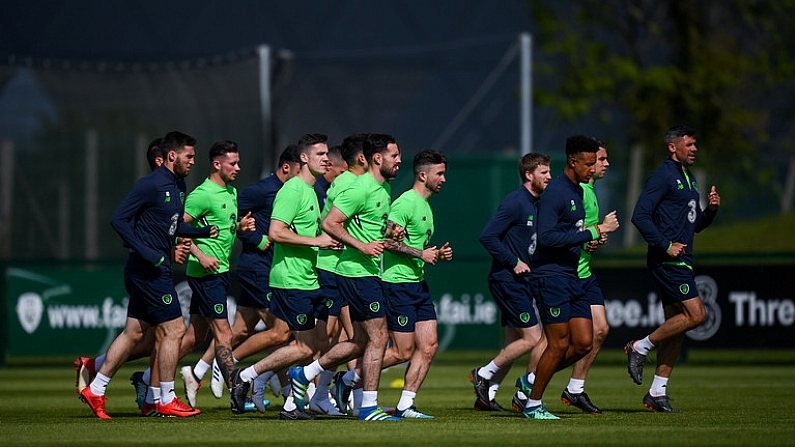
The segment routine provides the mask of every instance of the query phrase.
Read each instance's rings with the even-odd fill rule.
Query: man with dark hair
[[[130,296],[125,327],[109,348],[105,360],[91,383],[81,391],[80,396],[98,418],[110,419],[105,410],[105,390],[112,377],[127,359],[148,328],[154,325],[156,332],[157,355],[153,361],[153,368],[158,374],[161,393],[156,404],[156,412],[165,416],[193,416],[200,412],[184,404],[174,395],[173,386],[181,338],[185,331],[181,310],[171,274],[171,249],[177,236],[194,237],[218,237],[218,227],[192,228],[183,221],[185,185],[183,178],[187,176],[194,161],[196,139],[180,132],[170,132],[164,137],[161,151],[165,157],[163,165],[156,171],[138,181],[113,214],[111,224],[129,250],[128,262],[125,268],[125,286]]]
[[[275,197],[268,239],[275,244],[274,255],[269,284],[272,291],[271,311],[276,318],[283,321],[293,333],[293,340],[250,367],[234,370],[231,397],[232,412],[242,413],[251,382],[258,376],[267,371],[276,371],[312,357],[315,352],[322,351],[327,343],[324,312],[325,308],[317,292],[319,287],[316,270],[317,249],[329,249],[339,245],[330,236],[320,232],[320,211],[313,185],[326,170],[328,150],[324,134],[306,134],[299,140],[298,145],[301,167],[298,175],[286,182]],[[315,419],[311,415],[296,407],[292,399],[288,397],[280,413],[280,419],[291,420]]]
[[[317,266],[320,293],[329,305],[327,330],[332,346],[353,336],[353,329],[348,305],[338,286],[336,269],[342,250],[319,250],[318,255]],[[367,172],[367,163],[362,150],[369,136],[363,133],[356,133],[344,138],[339,148],[340,155],[347,170],[335,178],[328,190],[320,221],[326,217],[333,206],[334,201],[340,193],[352,185],[355,178]],[[335,398],[337,405],[332,404],[328,398],[332,379],[335,375],[336,367],[323,371],[318,377],[316,390],[309,404],[310,411],[317,413],[331,415],[342,415],[347,413],[347,406],[350,389],[345,386],[344,372],[340,372],[335,383],[336,391]],[[350,374],[347,380],[352,383],[357,379]]]
[[[148,165],[152,171],[158,169],[163,162],[164,158],[159,146],[162,142],[162,138],[157,138],[150,143],[147,149],[146,157]]]
[[[274,198],[285,182],[295,176],[301,167],[296,145],[291,144],[280,155],[275,173],[246,187],[238,197],[238,212],[243,215],[250,213],[255,221],[255,230],[250,232],[238,232],[236,236],[242,243],[242,250],[236,270],[241,291],[237,299],[236,314],[232,328],[233,363],[263,350],[286,342],[289,338],[289,329],[269,312],[271,291],[268,284],[273,256],[273,247],[268,237]],[[221,370],[215,358],[214,346],[211,345],[193,367],[185,366],[181,368],[180,373],[184,381],[188,402],[195,407],[196,395],[203,377],[212,367],[211,389],[215,398],[221,398],[225,384]],[[265,402],[261,393],[252,396],[253,402],[261,412],[265,411]],[[267,329],[255,334],[253,330],[260,320],[265,322]]]
[[[529,282],[531,259],[536,247],[536,204],[550,180],[550,156],[531,152],[520,159],[519,170],[521,185],[518,189],[505,197],[480,234],[480,241],[492,257],[491,268],[488,277],[489,289],[502,314],[501,320],[506,334],[504,346],[495,358],[485,366],[473,369],[469,375],[476,393],[475,409],[482,411],[506,411],[494,400],[498,389],[516,359],[530,352],[527,374],[516,381],[522,393],[534,382],[535,367],[544,348],[544,339],[536,314]],[[523,411],[522,405],[517,411]],[[522,382],[529,385],[522,387]]]
[[[591,351],[573,365],[572,372],[569,383],[562,393],[561,400],[568,405],[572,405],[590,414],[601,414],[601,410],[592,403],[584,390],[585,380],[590,368],[599,352],[609,330],[605,309],[604,298],[600,287],[590,268],[591,257],[594,251],[600,246],[599,241],[591,241],[581,247],[578,268],[578,275],[582,283],[585,294],[585,299],[590,305],[593,327],[593,342]],[[595,139],[599,145],[594,173],[589,182],[584,182],[579,185],[583,188],[583,201],[585,208],[585,227],[597,224],[599,220],[599,207],[593,184],[598,180],[603,178],[609,165],[605,143],[600,140]],[[606,218],[615,215],[616,211],[612,211]]]
[[[625,349],[628,359],[628,371],[633,381],[640,386],[642,382],[643,367],[648,351],[659,346],[655,376],[650,389],[643,399],[644,406],[653,411],[664,412],[677,412],[671,408],[667,392],[667,383],[678,356],[685,333],[701,324],[707,316],[694,279],[693,266],[693,251],[694,233],[702,231],[712,223],[720,206],[720,197],[713,185],[708,195],[708,208],[701,210],[699,188],[695,178],[688,169],[695,161],[697,150],[694,130],[686,126],[676,126],[669,129],[664,139],[669,156],[650,176],[635,206],[632,221],[648,244],[647,265],[661,293],[665,321],[649,335],[640,340],[627,342]]]
[[[192,351],[198,339],[203,340],[208,328],[212,330],[215,356],[227,386],[231,387],[229,376],[234,367],[232,359],[232,334],[228,319],[226,295],[231,281],[229,274],[230,265],[229,258],[237,232],[254,231],[255,221],[250,212],[240,220],[238,214],[236,189],[231,185],[240,169],[237,143],[225,140],[214,143],[209,150],[210,176],[187,196],[185,207],[185,221],[199,227],[210,225],[219,227],[219,237],[209,241],[197,241],[191,248],[191,256],[188,261],[186,273],[192,295],[190,314],[200,317],[191,319],[187,337],[182,342],[181,354]]]
[[[319,204],[322,210],[324,208],[327,196],[327,192],[331,185],[331,184],[337,177],[348,169],[347,163],[342,156],[341,151],[341,146],[337,145],[329,148],[328,155],[328,161],[327,172],[319,178],[314,187],[318,197]]]
[[[305,368],[292,368],[289,373],[294,397],[299,409],[303,408],[305,394],[310,378],[350,360],[363,356],[362,367],[363,401],[358,416],[359,420],[378,421],[395,421],[401,419],[387,414],[377,405],[377,392],[388,335],[385,315],[386,307],[383,284],[380,278],[380,259],[385,247],[384,239],[391,237],[393,228],[389,225],[388,218],[391,200],[388,182],[396,177],[401,161],[400,150],[393,136],[384,134],[372,134],[365,145],[363,153],[368,164],[368,172],[357,177],[351,186],[340,193],[334,201],[334,205],[322,223],[323,230],[346,245],[337,264],[338,285],[349,306],[354,328],[353,338],[335,345],[316,361]]]
[[[414,404],[416,394],[426,377],[438,346],[436,313],[424,274],[425,264],[435,265],[437,260],[452,261],[453,250],[446,241],[441,248],[431,245],[434,229],[434,221],[429,199],[440,191],[446,179],[448,159],[442,152],[431,149],[422,149],[413,159],[414,182],[412,187],[395,200],[390,208],[389,221],[403,228],[405,233],[402,245],[391,239],[386,239],[382,278],[387,290],[387,325],[392,343],[385,353],[382,367],[386,368],[408,361],[403,389],[395,413],[396,418],[434,418],[419,411]]]
[[[550,182],[541,197],[538,207],[538,246],[532,263],[531,285],[542,321],[547,344],[536,369],[536,377],[522,414],[527,419],[559,419],[547,411],[541,400],[549,381],[556,371],[571,365],[588,353],[591,349],[593,334],[590,305],[585,301],[585,294],[577,274],[580,250],[583,244],[593,240],[605,240],[607,234],[616,230],[620,226],[614,215],[607,217],[603,223],[586,228],[582,183],[590,181],[595,169],[598,144],[594,139],[580,134],[568,138],[566,142],[566,164],[561,175]]]

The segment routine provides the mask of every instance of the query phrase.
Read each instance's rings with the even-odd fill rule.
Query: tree
[[[700,0],[585,0],[565,5],[539,0],[530,0],[530,11],[540,30],[534,37],[547,60],[536,64],[541,85],[552,83],[555,88],[535,92],[539,106],[553,108],[564,118],[572,119],[588,115],[608,125],[618,126],[627,133],[612,154],[619,157],[628,155],[627,148],[640,147],[645,154],[645,171],[661,162],[662,136],[671,125],[687,124],[698,130],[697,138],[706,150],[700,152],[698,165],[720,186],[725,210],[731,215],[762,212],[765,207],[776,205],[787,162],[775,165],[775,157],[792,153],[795,128],[791,104],[795,90],[795,35],[790,24],[795,8],[795,1]],[[753,205],[743,205],[742,200],[754,197]]]

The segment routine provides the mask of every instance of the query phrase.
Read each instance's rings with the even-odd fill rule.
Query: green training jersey
[[[580,185],[583,189],[583,201],[585,209],[585,217],[584,226],[590,226],[598,224],[599,220],[599,207],[593,184],[588,183],[581,183]],[[586,278],[592,275],[590,268],[591,255],[585,251],[586,243],[581,250],[578,267],[578,274],[579,278]]]
[[[193,277],[201,277],[211,274],[228,272],[230,267],[229,259],[234,242],[237,226],[237,191],[232,185],[220,186],[208,178],[187,196],[185,203],[185,212],[194,218],[192,225],[199,227],[214,225],[218,227],[219,232],[217,238],[196,238],[191,241],[204,253],[219,260],[219,269],[214,272],[206,272],[198,260],[191,254],[187,262],[186,275]]]
[[[291,231],[301,236],[316,237],[320,234],[320,212],[318,200],[314,188],[296,176],[287,181],[279,191],[274,200],[271,220],[277,220],[285,223]],[[317,247],[302,246],[274,243],[274,255],[269,282],[270,287],[285,289],[314,290],[319,288],[315,266],[317,258]]]
[[[413,188],[405,192],[392,203],[388,219],[405,228],[405,237],[403,242],[408,246],[419,250],[423,250],[431,246],[431,241],[434,231],[433,215],[428,201],[417,193]],[[421,282],[424,278],[424,268],[425,262],[421,259],[393,253],[386,251],[384,255],[384,271],[381,277],[386,282],[395,283]]]
[[[370,173],[366,173],[357,177],[349,187],[339,193],[335,199],[334,205],[348,218],[345,224],[346,229],[350,235],[365,243],[384,239],[386,231],[391,199],[389,189],[383,184],[377,182]],[[338,262],[336,272],[342,276],[354,277],[380,276],[380,257],[369,256],[354,248],[346,248],[342,253]]]
[[[349,171],[345,171],[336,178],[332,183],[327,193],[326,201],[324,207],[321,218],[321,222],[327,216],[333,205],[335,199],[340,192],[350,186],[357,177],[357,176]],[[336,273],[336,266],[342,251],[336,250],[318,250],[317,268],[331,272]]]

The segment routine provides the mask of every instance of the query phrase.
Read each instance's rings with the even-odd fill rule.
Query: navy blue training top
[[[238,232],[237,236],[243,244],[241,255],[238,264],[237,270],[268,272],[271,268],[273,255],[273,247],[272,243],[265,251],[260,248],[265,245],[269,231],[274,200],[283,183],[275,173],[246,187],[238,197],[238,214],[244,216],[250,211],[255,220],[256,231],[250,232]]]
[[[634,208],[632,222],[648,244],[647,262],[650,267],[663,263],[683,263],[692,268],[693,262],[693,253],[694,233],[699,232],[711,224],[716,214],[708,208],[703,211],[700,206],[699,190],[695,177],[679,162],[668,157],[649,177]],[[687,244],[681,259],[673,259],[666,253],[672,242]]]
[[[580,252],[582,245],[596,238],[596,230],[584,232],[585,210],[583,199],[583,191],[580,185],[571,181],[563,172],[558,178],[551,180],[542,194],[538,203],[538,248],[533,259],[532,274],[537,275],[566,275],[576,279]]]
[[[317,178],[314,187],[317,196],[320,209],[323,210],[327,196],[327,192],[331,185],[331,183],[322,175]]]
[[[531,258],[536,248],[536,205],[537,200],[524,185],[507,195],[500,204],[483,229],[480,235],[479,240],[492,257],[491,267],[488,278],[495,281],[527,281],[528,276],[516,276],[513,270],[519,260],[531,266]]]
[[[195,228],[185,223],[183,219],[184,212],[185,182],[164,165],[160,168],[137,181],[132,189],[122,201],[111,218],[110,224],[123,240],[124,246],[129,248],[128,267],[136,269],[150,269],[159,265],[169,268],[171,260],[171,249],[175,241],[175,236],[190,237],[208,237],[211,227]]]

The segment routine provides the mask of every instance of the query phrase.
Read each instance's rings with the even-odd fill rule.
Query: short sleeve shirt
[[[599,207],[593,184],[588,183],[581,183],[580,185],[583,189],[583,201],[585,209],[585,216],[584,225],[588,227],[598,224],[599,220]],[[590,268],[591,255],[585,251],[586,243],[580,253],[580,257],[578,267],[578,276],[581,278],[586,278],[592,275]]]
[[[434,231],[433,215],[428,201],[417,193],[413,188],[403,193],[392,205],[388,219],[405,228],[405,237],[403,242],[408,246],[419,250],[423,250],[431,246],[431,241]],[[384,252],[384,272],[381,277],[385,282],[394,283],[419,282],[424,279],[424,267],[425,263],[422,259],[409,257],[389,252]]]
[[[291,231],[301,236],[310,237],[317,237],[320,233],[320,211],[316,193],[312,187],[298,177],[293,177],[285,183],[276,196],[270,221],[278,220],[287,224]],[[271,269],[269,286],[283,289],[314,290],[319,288],[315,267],[317,256],[317,249],[313,247],[275,243],[273,264]]]
[[[351,185],[357,176],[349,171],[345,171],[334,180],[327,192],[326,200],[323,209],[321,220],[325,219],[333,205],[335,200],[339,193]],[[338,250],[318,250],[317,268],[327,271],[336,273],[336,267],[342,252]]]
[[[213,274],[228,272],[230,267],[229,259],[234,243],[237,226],[237,191],[232,185],[220,186],[208,178],[189,194],[185,203],[185,212],[195,220],[190,224],[200,227],[216,225],[219,231],[217,238],[197,238],[192,241],[203,253],[219,260],[219,268]],[[188,260],[186,274],[193,277],[202,277],[212,273],[205,271],[197,259],[192,254]]]
[[[365,243],[384,239],[388,220],[391,199],[389,189],[374,179],[371,174],[366,173],[357,177],[350,187],[341,192],[335,199],[334,204],[344,215],[348,217],[345,227],[350,235]],[[356,249],[349,248],[343,250],[337,265],[337,274],[348,277],[380,276],[380,257],[369,256]]]

